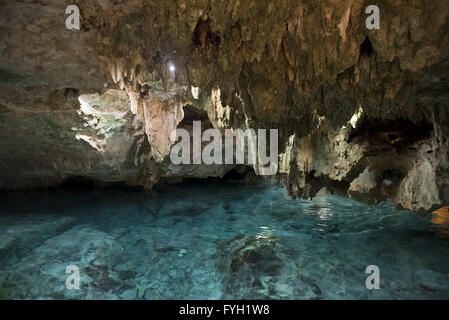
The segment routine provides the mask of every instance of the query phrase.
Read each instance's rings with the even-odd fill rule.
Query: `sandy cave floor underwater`
[[[115,189],[75,189],[28,193],[9,193],[0,195],[0,299],[436,299],[449,299],[449,240],[437,238],[430,230],[431,217],[420,217],[408,211],[397,210],[392,203],[370,206],[332,195],[318,197],[313,200],[291,200],[280,185],[271,183],[249,185],[212,181],[164,186],[157,193],[133,192]],[[380,270],[380,290],[367,290],[365,268],[376,264]],[[80,271],[80,290],[67,290],[66,285],[66,267],[76,265]]]

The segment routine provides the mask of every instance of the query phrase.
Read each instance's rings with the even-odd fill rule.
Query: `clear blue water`
[[[0,299],[293,299],[449,299],[449,241],[435,237],[430,230],[430,217],[422,218],[410,212],[396,210],[392,204],[369,206],[334,196],[322,196],[310,201],[289,199],[280,185],[263,183],[255,185],[233,184],[225,181],[168,186],[154,193],[113,190],[72,190],[19,194],[13,193],[0,196]],[[367,290],[365,268],[376,264],[380,270],[380,290]],[[67,265],[76,265],[80,271],[80,290],[67,290]]]

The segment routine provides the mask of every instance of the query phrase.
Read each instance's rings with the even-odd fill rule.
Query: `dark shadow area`
[[[182,180],[181,184],[192,185],[217,184],[223,184],[246,183],[250,184],[259,182],[264,180],[263,177],[256,175],[252,166],[238,165],[228,172],[222,177],[195,178],[187,178]],[[164,185],[168,185],[172,183],[170,183],[157,185],[153,188],[158,191],[164,188]]]
[[[255,175],[254,169],[249,166],[245,166],[241,165],[243,166],[237,166],[223,176],[222,180],[229,181],[240,181],[245,180],[247,179],[249,175]]]
[[[370,37],[366,37],[362,44],[360,46],[360,58],[365,57],[371,57],[375,52],[375,51],[369,38]]]
[[[141,192],[145,189],[141,186],[133,186],[129,185],[122,181],[106,182],[100,181],[86,177],[80,176],[74,176],[67,179],[60,185],[56,187],[50,188],[51,189],[78,191],[76,190],[82,191],[100,189],[107,189],[120,190],[132,192]]]
[[[211,45],[216,48],[217,48],[221,45],[222,41],[220,34],[217,32],[213,32],[211,31],[209,19],[204,20],[203,18],[200,18],[194,30],[192,38],[192,42],[195,48],[205,48]]]
[[[184,116],[183,120],[181,121],[180,125],[193,125],[193,121],[201,121],[203,125],[203,123],[210,123],[208,116],[206,111],[198,109],[189,104],[187,104],[183,106]]]
[[[407,119],[403,119],[401,118],[385,122],[379,119],[370,119],[362,118],[361,122],[353,132],[349,135],[348,142],[353,142],[357,143],[367,141],[369,141],[374,144],[387,144],[402,148],[407,146],[423,138],[427,138],[433,130],[431,123],[423,122],[417,124]]]

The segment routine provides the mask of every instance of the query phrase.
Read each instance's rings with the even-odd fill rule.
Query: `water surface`
[[[263,183],[252,185],[211,181],[199,183],[186,183],[165,187],[154,193],[113,190],[67,190],[24,194],[12,193],[0,196],[0,299],[414,299],[449,299],[449,241],[435,237],[430,230],[430,217],[422,218],[408,211],[395,209],[393,204],[386,203],[376,206],[369,206],[335,196],[322,196],[310,201],[289,199],[280,185]],[[365,281],[368,276],[365,271],[370,264],[380,268],[380,290],[366,290]],[[66,267],[76,265],[80,271],[80,290],[67,290],[66,285]]]

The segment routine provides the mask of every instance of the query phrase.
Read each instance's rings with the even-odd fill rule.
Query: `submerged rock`
[[[273,236],[267,235],[248,236],[238,235],[228,242],[221,244],[224,252],[218,265],[219,270],[224,273],[222,281],[224,290],[224,297],[238,299],[287,299],[300,296],[309,299],[315,299],[321,297],[321,290],[312,279],[297,274],[298,270],[291,270],[292,266],[288,256],[287,250],[280,239]]]

